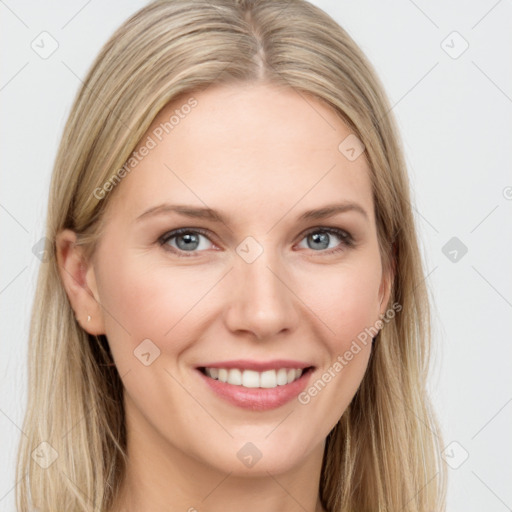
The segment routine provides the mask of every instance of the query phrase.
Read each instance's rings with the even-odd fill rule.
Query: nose
[[[225,315],[225,321],[230,332],[249,332],[260,341],[270,339],[284,332],[291,332],[296,329],[300,315],[298,310],[300,301],[294,292],[290,274],[278,260],[270,255],[270,251],[264,251],[255,261],[249,263],[237,257],[230,277],[228,305]]]

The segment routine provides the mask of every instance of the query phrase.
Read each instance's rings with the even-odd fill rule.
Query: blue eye
[[[207,243],[201,243],[201,237],[207,240],[211,243],[206,230],[195,228],[181,228],[169,232],[160,237],[158,241],[163,248],[176,254],[180,257],[196,256],[196,253],[209,248]],[[307,248],[326,254],[335,253],[354,246],[354,241],[352,236],[346,231],[336,228],[326,228],[315,228],[309,231],[304,235],[303,240],[311,241]],[[330,243],[333,236],[342,241],[333,247]]]
[[[307,244],[309,248],[317,249],[330,249],[326,251],[321,251],[329,254],[343,250],[354,245],[354,241],[352,237],[348,232],[335,228],[314,228],[314,229],[305,234],[305,239],[312,242],[311,245]],[[334,246],[334,248],[329,246],[332,239],[333,235],[342,241],[341,243]]]
[[[176,252],[193,252],[201,246],[203,249],[200,238],[202,237],[208,239],[204,230],[185,228],[181,228],[170,232],[161,237],[160,242],[163,245],[167,245],[169,249],[173,250]],[[176,240],[176,247],[168,242]]]

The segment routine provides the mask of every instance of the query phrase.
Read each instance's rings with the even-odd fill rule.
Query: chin
[[[280,435],[271,440],[272,434],[266,439],[264,434],[260,436],[259,440],[255,439],[251,442],[250,437],[245,437],[241,440],[232,440],[222,448],[217,443],[215,452],[209,450],[207,464],[224,473],[230,473],[234,476],[247,477],[268,477],[268,473],[275,475],[291,471],[295,468],[300,467],[311,454],[306,452],[303,447],[314,444],[310,441],[298,439],[292,444]],[[323,455],[323,442],[319,448]]]

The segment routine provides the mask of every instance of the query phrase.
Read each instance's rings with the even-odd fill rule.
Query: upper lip
[[[295,360],[283,359],[267,361],[245,360],[239,359],[241,360],[232,360],[208,363],[198,366],[198,368],[223,368],[230,369],[235,368],[252,370],[260,372],[270,370],[275,370],[283,368],[296,369],[304,369],[313,366],[312,364]]]

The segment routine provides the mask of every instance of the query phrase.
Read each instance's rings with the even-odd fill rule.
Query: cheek
[[[373,326],[379,317],[379,306],[380,266],[377,259],[369,257],[360,260],[355,264],[337,266],[317,271],[314,277],[309,276],[305,282],[301,297],[326,327],[327,338],[331,345],[331,349],[341,350],[367,328]]]
[[[309,286],[304,287],[304,292],[311,310],[322,320],[322,334],[321,339],[325,349],[325,357],[321,368],[304,392],[299,397],[299,403],[311,411],[315,410],[318,418],[318,428],[321,435],[326,435],[332,429],[351,402],[365,374],[372,349],[372,335],[370,330],[378,318],[378,293],[380,282],[379,266],[369,259],[359,265],[341,267],[334,271],[330,269],[323,277],[323,282],[328,283],[328,287],[321,287],[318,280],[309,279]]]
[[[124,362],[128,365],[133,363],[133,352],[143,340],[150,339],[166,355],[177,356],[191,344],[204,322],[214,321],[214,313],[224,306],[217,293],[227,282],[221,283],[226,268],[192,265],[174,266],[162,264],[149,264],[145,254],[122,257],[106,247],[102,255],[102,265],[98,270],[98,287],[104,312],[105,328],[113,354],[118,364]],[[310,266],[306,269],[290,273],[292,287],[310,312],[307,323],[316,326],[319,337],[326,346],[329,357],[334,358],[346,351],[351,342],[366,328],[374,324],[378,317],[378,292],[380,281],[380,267],[378,256],[369,251],[361,251],[358,255],[347,259],[347,263],[336,265],[317,265],[313,274]]]
[[[219,279],[212,271],[202,272],[190,267],[173,268],[164,265],[156,266],[147,263],[142,255],[123,258],[106,258],[104,266],[100,269],[98,284],[101,301],[103,307],[106,333],[117,363],[124,361],[128,364],[133,356],[133,351],[144,339],[151,339],[162,352],[177,354],[188,346],[194,327],[197,323],[197,315],[204,306],[202,300]]]

